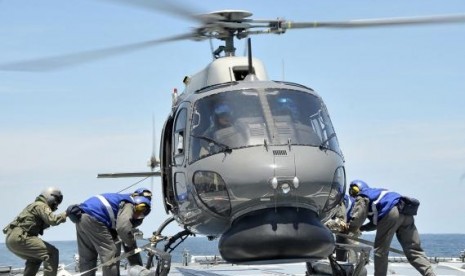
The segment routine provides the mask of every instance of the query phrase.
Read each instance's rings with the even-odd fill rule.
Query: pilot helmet
[[[146,217],[150,212],[151,210],[151,202],[147,197],[143,196],[135,196],[133,201],[134,203],[134,212],[135,216],[134,219],[142,219]]]
[[[290,115],[293,119],[297,119],[299,116],[299,112],[298,107],[294,100],[288,97],[283,97],[278,99],[278,111],[279,115]]]
[[[214,120],[215,124],[230,124],[232,119],[232,110],[229,105],[223,102],[218,104],[217,104],[214,109]]]
[[[62,202],[63,198],[62,192],[57,188],[53,187],[49,187],[42,191],[40,195],[44,197],[46,201],[48,206],[54,211],[57,210],[59,204]]]
[[[152,192],[149,189],[145,188],[139,188],[133,192],[132,196],[134,197],[141,196],[145,197],[150,200],[151,200],[152,196]]]
[[[350,183],[349,190],[349,194],[353,197],[357,196],[359,193],[361,191],[367,188],[369,188],[368,184],[361,180],[354,180]]]

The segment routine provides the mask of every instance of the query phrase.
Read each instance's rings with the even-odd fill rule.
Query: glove
[[[331,230],[337,232],[344,233],[348,231],[348,224],[344,221],[338,218],[335,219],[331,220],[330,220],[325,223],[326,226]]]
[[[151,239],[150,237],[150,241],[151,243],[155,243],[155,244],[159,242],[167,239],[168,238],[160,235],[152,235]]]
[[[66,216],[70,218],[70,219],[73,223],[77,223],[80,219],[82,215],[82,211],[77,204],[72,204],[74,205],[70,205],[66,210]]]
[[[340,232],[343,233],[348,233],[349,231],[349,224],[344,222],[345,221],[341,221],[340,226]]]

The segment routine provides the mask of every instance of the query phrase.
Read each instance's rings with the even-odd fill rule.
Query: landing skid
[[[306,263],[307,270],[306,274],[307,276],[322,275],[345,276],[367,276],[367,271],[364,265],[368,264],[371,247],[362,245],[354,244],[344,244],[336,243],[336,249],[342,249],[348,251],[346,252],[352,251],[356,262],[338,262],[331,254],[328,258],[328,261],[311,261]]]

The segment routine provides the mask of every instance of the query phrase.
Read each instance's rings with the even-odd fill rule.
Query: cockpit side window
[[[173,147],[173,156],[175,165],[179,165],[183,164],[185,156],[185,132],[187,120],[187,109],[183,108],[178,112],[174,126]]]
[[[266,134],[263,117],[258,97],[257,92],[253,90],[244,90],[242,91],[234,91],[224,92],[208,96],[200,99],[194,104],[193,117],[193,121],[191,133],[191,141],[190,160],[195,161],[201,158],[214,154],[248,146],[252,144],[263,144],[266,138]],[[255,136],[251,135],[251,131]]]
[[[334,130],[326,108],[321,98],[313,94],[298,90],[278,89],[266,89],[267,100],[273,119],[275,126],[275,131],[273,144],[281,144],[302,145],[317,146],[329,149],[341,154]]]
[[[303,92],[302,91],[281,89],[267,89],[267,99],[276,129],[274,144],[284,144],[305,145],[318,146],[322,140],[321,132],[317,131],[311,123],[310,117],[321,109],[321,100],[312,94]]]

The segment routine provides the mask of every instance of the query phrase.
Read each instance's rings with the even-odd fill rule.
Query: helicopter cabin
[[[244,80],[243,79],[249,74],[248,63],[248,57],[235,57],[223,57],[215,60],[201,71],[190,77],[185,80],[186,85],[184,93],[189,94],[193,93],[196,91],[205,87],[217,84]],[[267,74],[263,64],[259,59],[252,58],[252,62],[256,77],[260,80],[268,80]]]

